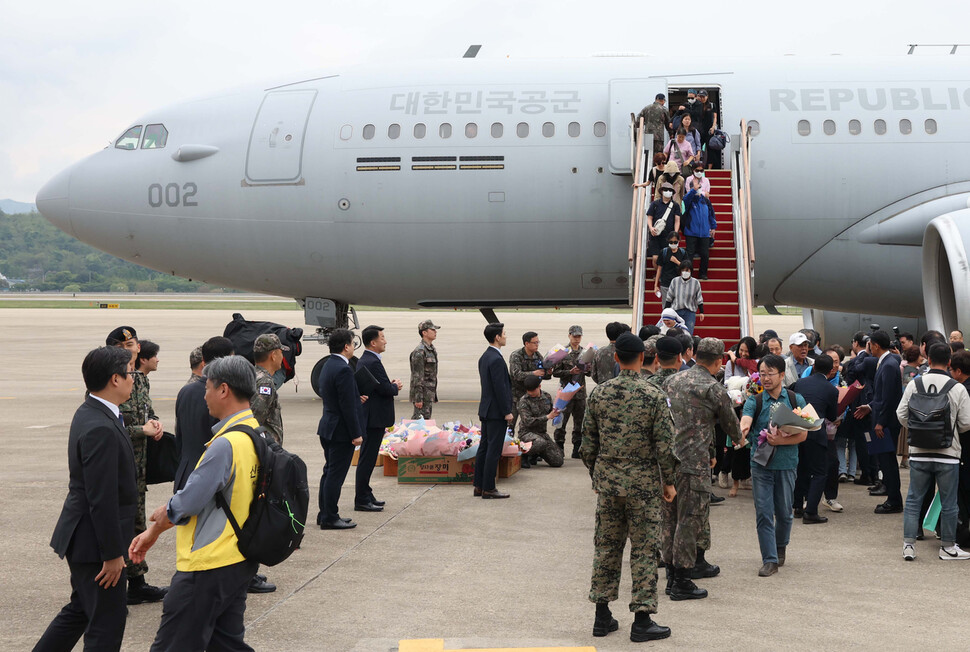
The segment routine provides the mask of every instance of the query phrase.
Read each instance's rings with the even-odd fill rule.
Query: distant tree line
[[[154,271],[99,251],[77,240],[53,226],[37,212],[7,215],[0,211],[0,273],[10,279],[24,279],[24,283],[10,284],[10,291],[117,292],[212,292],[224,289]]]

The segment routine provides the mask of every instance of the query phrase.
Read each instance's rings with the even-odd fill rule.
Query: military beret
[[[424,330],[431,329],[437,330],[442,327],[435,325],[433,321],[429,319],[424,321],[419,324],[418,328],[419,332]]]
[[[583,335],[583,328],[579,325],[573,325],[569,327],[568,332],[569,335],[572,336],[576,335],[581,336]]]
[[[725,349],[723,341],[717,338],[710,337],[702,338],[696,349],[696,354],[706,356],[724,356]]]
[[[255,339],[253,353],[258,354],[267,353],[277,349],[284,351],[289,351],[289,347],[282,344],[279,338],[276,334],[263,334]]]
[[[657,353],[657,343],[661,338],[662,336],[658,334],[652,336],[645,341],[645,354],[649,357],[655,357]]]
[[[529,376],[523,381],[523,385],[526,390],[530,391],[539,388],[541,384],[541,381],[539,377],[532,375],[534,376]]]
[[[617,353],[627,353],[634,354],[644,352],[645,348],[642,340],[634,334],[628,332],[620,335],[615,342],[614,346]]]
[[[137,339],[136,330],[129,326],[120,326],[109,333],[105,341],[107,346],[116,346],[132,339]]]
[[[683,353],[683,348],[677,338],[669,336],[664,336],[659,339],[656,344],[656,347],[658,354],[671,355],[679,355]]]

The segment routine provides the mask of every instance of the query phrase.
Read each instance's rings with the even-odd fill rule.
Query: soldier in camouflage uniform
[[[676,338],[669,336],[663,336],[656,340],[656,358],[660,365],[660,368],[646,379],[650,384],[664,392],[665,383],[667,379],[679,371],[681,366],[681,356],[683,349],[680,343]]]
[[[251,408],[255,418],[273,437],[281,446],[283,442],[283,427],[279,400],[273,376],[283,365],[283,352],[288,351],[289,347],[282,344],[277,335],[273,334],[263,334],[256,338],[254,345],[254,358],[256,365],[256,392],[251,399]]]
[[[660,93],[656,95],[654,103],[647,106],[641,111],[638,117],[643,118],[645,130],[645,138],[653,138],[653,154],[655,154],[663,152],[664,135],[668,128],[670,121],[670,117],[668,112],[664,105],[666,99],[664,94]]]
[[[612,322],[606,326],[606,335],[610,343],[608,345],[598,349],[594,356],[591,372],[591,377],[596,384],[601,384],[611,379],[615,376],[614,344],[617,337],[624,332],[628,332],[631,330],[629,326],[620,322]]]
[[[422,340],[410,355],[411,376],[409,394],[409,400],[414,406],[412,419],[424,418],[429,420],[432,415],[432,404],[438,401],[436,389],[437,385],[438,359],[437,352],[433,344],[436,337],[436,333],[440,326],[435,325],[432,320],[425,320],[419,324],[418,331]]]
[[[149,394],[150,388],[147,377],[139,372],[131,371],[134,382],[130,398],[119,407],[133,447],[139,496],[139,502],[135,522],[135,534],[137,535],[146,530],[145,500],[147,489],[146,479],[147,445],[147,436],[158,440],[164,434],[163,429],[154,412]],[[126,568],[128,583],[128,595],[127,600],[129,605],[161,601],[164,597],[168,589],[156,587],[147,584],[144,577],[148,570],[147,562],[134,563],[127,559]],[[132,370],[140,348],[135,330],[127,325],[112,330],[106,338],[106,345],[127,349],[132,352]]]
[[[190,352],[189,359],[191,374],[187,382],[194,382],[201,381],[204,367],[204,362],[201,347],[197,347]]]
[[[656,342],[660,339],[661,335],[654,335],[644,341],[645,350],[644,357],[644,362],[641,371],[641,375],[646,379],[654,375],[659,369],[659,364],[657,360],[657,353]]]
[[[518,432],[519,440],[532,442],[532,447],[527,456],[523,458],[523,467],[531,466],[529,458],[542,458],[550,467],[561,467],[564,461],[562,452],[547,433],[547,422],[560,413],[554,409],[551,396],[540,389],[541,381],[538,376],[529,376],[523,382],[526,392],[517,403],[517,408],[521,421]]]
[[[670,597],[675,600],[706,597],[707,592],[696,587],[690,579],[717,576],[720,568],[705,561],[705,551],[710,548],[710,472],[715,460],[714,427],[717,420],[735,442],[741,437],[740,426],[727,390],[716,378],[724,353],[724,343],[716,338],[703,338],[698,346],[696,356],[697,364],[689,370],[671,377],[665,382],[675,426],[674,449],[680,463],[676,480],[678,498],[663,510],[663,530],[662,553],[665,564],[670,571]]]
[[[572,446],[572,458],[581,459],[580,451],[583,422],[586,406],[586,377],[591,372],[582,370],[579,366],[579,360],[584,349],[580,344],[583,333],[582,326],[574,325],[568,329],[569,339],[569,352],[562,360],[555,365],[552,372],[553,376],[560,379],[560,386],[563,387],[572,382],[580,383],[580,388],[566,406],[562,412],[563,419],[554,432],[555,441],[564,453],[565,435],[566,427],[570,418],[573,417]]]
[[[537,333],[530,331],[522,334],[523,348],[515,351],[509,357],[509,370],[513,399],[513,421],[511,426],[514,430],[519,419],[518,405],[521,398],[526,394],[525,381],[530,377],[538,377],[541,381],[551,378],[551,370],[544,369],[542,356],[538,353],[539,341]]]
[[[672,484],[676,469],[676,459],[671,446],[673,426],[665,395],[644,381],[640,373],[644,348],[642,340],[630,333],[624,333],[615,341],[616,358],[621,368],[620,375],[592,390],[583,432],[582,449],[583,461],[589,470],[597,497],[594,562],[589,600],[597,604],[593,636],[603,636],[619,627],[609,610],[608,603],[617,599],[624,547],[628,537],[631,542],[630,562],[633,586],[630,608],[635,614],[630,640],[639,641],[666,638],[671,631],[652,622],[649,615],[657,612],[656,562],[661,504],[674,498],[676,492]]]

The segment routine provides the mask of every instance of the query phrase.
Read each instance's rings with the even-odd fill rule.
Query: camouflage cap
[[[579,325],[573,325],[569,327],[568,332],[569,335],[572,336],[576,335],[581,336],[583,335],[583,328]]]
[[[701,340],[696,349],[696,354],[702,356],[720,357],[724,355],[725,351],[724,342],[718,338],[706,337]]]
[[[645,353],[647,357],[655,357],[657,353],[657,343],[662,336],[660,335],[653,335],[644,342],[645,349]]]
[[[430,319],[422,322],[418,325],[419,332],[430,329],[439,330],[441,327],[437,325]]]
[[[290,351],[289,347],[282,344],[279,338],[276,334],[262,334],[255,339],[253,350],[253,354],[261,354],[270,352],[277,349],[284,351]]]
[[[137,339],[136,330],[129,326],[119,326],[110,332],[106,338],[106,346],[116,346],[130,340]]]

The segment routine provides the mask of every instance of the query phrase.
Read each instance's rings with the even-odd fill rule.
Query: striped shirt
[[[703,313],[703,298],[700,283],[696,278],[692,277],[686,281],[679,275],[672,280],[668,289],[665,306],[678,310],[685,309],[697,313]]]

